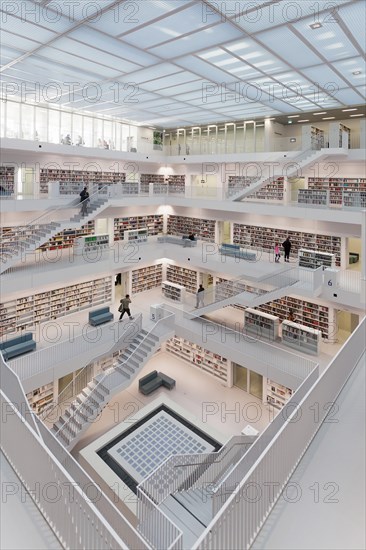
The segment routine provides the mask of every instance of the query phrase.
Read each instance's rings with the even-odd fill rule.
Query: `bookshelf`
[[[138,243],[147,242],[148,238],[148,229],[146,228],[142,228],[138,229],[124,230],[124,240],[130,242],[134,242]]]
[[[0,166],[0,183],[1,185],[5,190],[7,194],[13,194],[15,191],[15,167],[7,166]]]
[[[26,394],[28,401],[33,412],[34,412],[38,415],[42,413],[47,406],[53,402],[54,392],[54,386],[53,382],[42,386]]]
[[[160,287],[162,283],[162,264],[157,264],[155,265],[147,266],[147,267],[135,270],[132,270],[132,294],[136,294],[156,287]]]
[[[366,178],[324,178],[316,177],[318,178],[308,177],[308,189],[317,191],[321,190],[325,190],[329,191],[329,202],[330,206],[342,206],[343,202],[345,196],[349,197],[348,193],[353,192],[366,192]]]
[[[144,193],[149,193],[149,191],[150,183],[154,184],[154,188],[156,184],[164,184],[164,175],[158,174],[140,174],[140,191]]]
[[[216,293],[215,295],[217,300],[222,300],[230,297],[240,292],[248,292],[252,293],[257,296],[266,292],[265,290],[257,288],[240,281],[236,280],[229,280],[221,277],[217,277],[216,282]],[[231,304],[231,306],[244,311],[248,307],[243,305],[237,304]]]
[[[275,242],[279,242],[282,253],[282,242],[289,236],[292,244],[291,253],[292,257],[296,256],[301,248],[311,248],[318,251],[330,252],[335,255],[336,261],[336,265],[340,267],[341,253],[341,238],[337,236],[333,236],[311,233],[300,232],[284,229],[246,225],[235,223],[233,225],[233,243],[256,248],[273,252]]]
[[[302,267],[312,269],[316,269],[322,265],[324,270],[325,267],[335,268],[335,255],[330,253],[314,251],[315,250],[300,249],[298,254],[299,260],[299,267]]]
[[[147,228],[148,234],[149,236],[153,235],[157,235],[163,232],[163,215],[148,215],[144,216],[140,216],[119,218],[114,218],[114,240],[116,241],[124,239],[124,232],[130,230],[134,230],[143,228]]]
[[[185,175],[171,175],[166,178],[166,182],[168,185],[168,193],[171,194],[185,194]]]
[[[266,390],[267,398],[267,403],[279,409],[281,409],[290,398],[294,392],[292,390],[267,378],[267,386]]]
[[[366,208],[366,191],[344,191],[343,194],[343,205],[346,207],[359,208],[363,208],[362,209]]]
[[[66,229],[61,232],[56,234],[45,243],[38,248],[44,250],[51,250],[69,248],[73,246],[76,238],[84,237],[89,235],[93,235],[95,231],[95,224],[93,219],[79,228]]]
[[[343,145],[343,132],[345,132],[347,134],[348,138],[348,149],[350,149],[351,144],[350,139],[351,141],[351,129],[341,123],[339,123],[339,147],[342,147]]]
[[[258,306],[259,310],[276,316],[284,321],[288,319],[291,311],[292,311],[296,320],[303,325],[312,328],[320,330],[324,339],[328,339],[330,335],[329,316],[329,308],[315,303],[294,298],[290,296],[287,296],[280,299]]]
[[[328,190],[308,189],[300,189],[298,192],[298,198],[297,200],[298,204],[308,204],[314,206],[328,206]]]
[[[284,194],[284,177],[280,177],[275,180],[269,183],[257,192],[250,194],[247,198],[251,199],[272,200],[283,200]],[[237,189],[245,188],[258,181],[259,177],[235,176],[228,176],[228,184],[229,196],[233,195]]]
[[[109,247],[109,234],[100,234],[98,235],[93,235],[76,238],[74,244],[74,251],[76,255],[88,254],[88,252],[93,252],[108,249]]]
[[[318,355],[319,351],[319,345],[322,334],[319,330],[310,328],[300,324],[289,321],[283,321],[282,326],[282,342],[287,346],[303,352],[314,355]]]
[[[187,235],[191,233],[194,233],[197,239],[203,240],[209,242],[215,242],[215,231],[216,221],[212,220],[174,215],[168,215],[167,224],[167,234],[180,236],[181,235]]]
[[[197,280],[197,271],[192,270],[175,265],[169,264],[167,266],[166,278],[167,276],[167,282],[169,282],[182,285],[189,293],[196,294],[198,285]]]
[[[60,185],[60,194],[78,194],[81,190],[83,186],[94,183],[111,184],[120,183],[124,183],[126,174],[123,172],[86,171],[80,170],[71,170],[55,169],[41,168],[40,173],[40,193],[48,193],[48,181],[59,181]]]
[[[166,351],[184,360],[203,371],[207,374],[224,383],[227,385],[228,379],[228,372],[231,367],[230,361],[220,355],[207,350],[198,345],[191,342],[183,338],[174,337],[166,342]]]
[[[271,314],[260,312],[256,310],[251,308],[247,308],[244,313],[244,328],[246,333],[251,333],[261,338],[269,339],[273,341],[277,339],[279,335],[279,318]]]
[[[162,292],[165,298],[181,303],[184,301],[185,295],[185,287],[181,285],[167,281],[163,281],[162,284]]]
[[[56,319],[62,316],[66,315],[99,305],[105,304],[111,301],[112,297],[112,277],[105,277],[73,285],[66,286],[43,292],[18,298],[0,304],[0,332],[3,335],[24,330],[29,330],[44,322]]]

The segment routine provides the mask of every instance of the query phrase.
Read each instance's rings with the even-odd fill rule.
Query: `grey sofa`
[[[4,359],[7,360],[22,354],[32,351],[36,349],[36,343],[33,339],[32,333],[26,333],[18,337],[13,338],[4,342],[0,343],[0,349],[2,352]]]
[[[97,326],[101,324],[105,323],[111,320],[113,320],[113,315],[110,311],[110,307],[104,307],[89,313],[89,324],[93,326]]]
[[[147,395],[151,393],[157,389],[161,386],[168,388],[170,390],[174,388],[177,382],[163,373],[155,370],[143,377],[139,381],[139,391],[145,395]]]
[[[157,240],[159,242],[171,244],[177,244],[184,247],[196,247],[197,245],[197,240],[192,241],[187,237],[189,236],[182,236],[167,235],[163,236],[159,236]]]

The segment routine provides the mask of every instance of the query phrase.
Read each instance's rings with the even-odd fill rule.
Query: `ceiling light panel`
[[[176,85],[160,89],[158,93],[162,95],[170,97],[172,96],[176,97],[177,95],[192,91],[197,91],[197,93],[201,93],[202,89],[202,85],[200,80],[195,80],[197,81],[189,82],[185,84]]]
[[[24,17],[22,18],[17,18],[2,12],[1,27],[2,31],[6,31],[17,34],[21,36],[25,36],[33,40],[43,43],[54,38],[59,32],[54,24],[55,29],[52,30],[36,24],[32,24],[29,20]],[[70,23],[68,29],[72,26]]]
[[[339,101],[345,105],[357,105],[361,103],[363,98],[357,92],[352,89],[345,89],[343,90],[339,90],[336,95],[336,97]]]
[[[359,56],[354,58],[336,62],[332,65],[340,71],[349,82],[354,85],[358,85],[365,82],[365,63],[363,59]],[[362,73],[356,75],[352,73],[360,71]]]
[[[321,59],[309,48],[287,27],[281,27],[279,28],[263,32],[257,35],[259,40],[260,40],[275,53],[283,57],[287,61],[295,67],[301,68],[306,66],[319,64],[322,63]],[[289,43],[292,46],[289,48]]]
[[[134,1],[125,3],[121,2],[107,11],[98,19],[91,24],[92,28],[97,29],[114,36],[121,35],[132,30],[135,26],[148,24],[149,21],[162,16],[184,5],[185,0],[175,0],[171,2],[136,0]]]
[[[69,38],[74,38],[83,42],[84,43],[122,58],[130,60],[144,67],[160,61],[159,58],[123,42],[119,39],[109,36],[88,27],[79,27],[68,34]]]
[[[318,66],[309,68],[308,69],[304,68],[302,71],[311,81],[319,83],[319,87],[314,87],[314,94],[318,93],[321,94],[321,90],[317,88],[322,88],[329,89],[335,96],[337,88],[343,88],[347,86],[347,82],[343,79],[329,67],[323,64]],[[333,86],[334,83],[337,86]]]
[[[99,63],[106,66],[118,68],[119,73],[131,72],[141,69],[141,66],[113,54],[111,54],[107,51],[104,51],[71,39],[67,37],[63,37],[51,43],[53,47],[66,52],[72,55],[76,54],[90,61]],[[121,55],[124,49],[121,46],[120,53]]]
[[[200,2],[169,16],[162,18],[149,25],[146,25],[142,28],[124,36],[125,41],[139,47],[146,48],[151,48],[166,41],[180,36],[187,33],[191,33],[193,29],[198,30],[208,25],[221,22],[220,15],[213,15],[209,23],[205,22],[202,16],[202,6]]]
[[[357,88],[356,88],[358,92],[362,94],[365,99],[366,97],[366,86],[364,85],[362,86],[357,86]]]
[[[169,42],[149,49],[152,54],[168,58],[178,57],[179,56],[198,51],[202,48],[202,44],[204,43],[205,48],[217,44],[219,38],[219,42],[231,41],[237,38],[242,34],[240,30],[228,23],[224,24],[216,25],[212,28],[202,29],[196,32],[183,37],[179,37]]]
[[[162,89],[163,90],[168,87],[172,87],[177,86],[182,83],[186,83],[194,80],[196,75],[194,75],[188,72],[183,71],[178,73],[147,82],[144,83],[143,86],[146,90],[153,91]],[[172,89],[172,95],[174,93]]]
[[[110,67],[106,67],[102,65],[68,53],[49,47],[45,47],[40,52],[41,55],[48,60],[56,62],[63,66],[80,69],[81,75],[85,70],[95,74],[97,81],[102,77],[107,78],[116,77],[120,75],[119,71]],[[31,57],[36,58],[40,57],[38,53]]]
[[[356,39],[362,51],[365,51],[366,47],[366,35],[365,31],[366,11],[366,2],[361,1],[345,7],[339,7],[338,12],[339,16],[348,28],[354,39]]]
[[[23,36],[17,36],[15,37],[12,33],[1,30],[1,47],[7,46],[12,47],[15,45],[18,50],[26,51],[31,50],[40,46],[41,45],[38,41],[32,40]]]
[[[234,76],[231,78],[227,73],[220,69],[209,64],[209,63],[202,60],[196,57],[188,56],[176,62],[176,65],[186,69],[190,70],[197,75],[206,80],[215,82],[228,84],[237,80],[238,79]]]
[[[313,23],[316,11],[317,10],[321,11],[325,6],[334,5],[326,0],[320,0],[315,3],[310,1],[301,0],[301,2],[289,2],[285,0],[281,0],[280,2],[276,1],[267,6],[257,7],[253,7],[254,2],[247,3],[252,9],[244,12],[242,16],[236,18],[237,22],[243,29],[249,33],[258,32],[262,30],[272,28],[276,26],[283,26],[295,23],[303,18],[307,18],[311,14]],[[344,3],[350,0],[337,0],[338,5]],[[245,8],[246,2],[240,2],[240,5]]]
[[[309,18],[293,25],[303,37],[310,42],[315,49],[329,61],[335,61],[344,58],[358,55],[357,51],[335,20],[327,25],[324,24],[321,28],[312,30],[309,25],[314,22],[313,18]]]
[[[128,75],[119,79],[122,82],[131,82],[142,83],[146,82],[160,78],[165,78],[175,74],[182,73],[182,69],[170,63],[162,63],[160,64],[137,71],[130,75]],[[195,77],[193,75],[192,79]]]

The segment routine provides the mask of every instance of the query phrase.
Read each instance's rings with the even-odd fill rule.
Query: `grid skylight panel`
[[[321,58],[314,53],[310,48],[287,27],[281,27],[276,29],[266,31],[258,34],[257,38],[267,46],[271,50],[285,59],[289,63],[295,67],[299,68],[322,63]],[[288,47],[290,43],[292,47]]]
[[[366,35],[365,31],[366,11],[366,2],[361,1],[353,4],[346,7],[342,7],[338,10],[338,14],[342,21],[348,28],[352,35],[352,37],[356,39],[359,45],[361,51],[365,52],[366,46]]]
[[[40,53],[35,55],[37,56],[42,55],[44,59],[46,58],[59,63],[61,65],[63,65],[79,69],[81,73],[88,71],[95,74],[97,80],[101,79],[101,77],[108,78],[116,77],[120,75],[119,71],[110,67],[106,67],[101,64],[96,63],[77,56],[78,55],[72,55],[66,52],[49,47],[42,49]]]

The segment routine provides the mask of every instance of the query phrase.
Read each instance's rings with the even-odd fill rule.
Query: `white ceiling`
[[[101,0],[92,2],[88,0],[15,0],[1,4],[1,67],[3,92],[7,89],[9,94],[20,93],[30,101],[59,104],[69,108],[108,115],[140,124],[164,127],[182,126],[269,116],[303,113],[363,104],[366,96],[365,63],[366,0],[296,0],[255,1],[233,0]],[[321,28],[312,29],[310,25],[320,22]],[[31,93],[36,88],[38,97]]]

